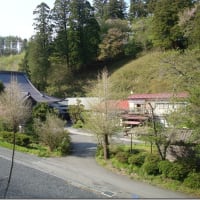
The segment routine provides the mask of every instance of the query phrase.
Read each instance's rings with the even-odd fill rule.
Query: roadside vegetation
[[[174,162],[171,162],[167,160],[161,160],[156,150],[156,146],[153,146],[153,153],[150,152],[150,144],[135,144],[131,152],[130,149],[130,145],[120,145],[112,144],[110,148],[111,155],[109,160],[105,160],[103,154],[103,149],[100,145],[96,153],[96,161],[101,165],[115,172],[120,174],[125,175],[133,179],[143,181],[157,186],[175,191],[178,191],[190,194],[199,198],[200,194],[200,172],[199,167],[197,164],[199,161],[199,157],[192,159],[190,158],[180,159]],[[200,151],[200,145],[196,148],[198,148]]]
[[[31,115],[25,126],[20,129],[21,132],[17,131],[15,137],[16,135],[15,142],[16,146],[16,150],[23,152],[37,155],[42,157],[61,156],[66,155],[70,153],[71,141],[69,134],[64,128],[66,122],[61,119],[57,116],[56,112],[49,108],[47,104],[41,103],[36,106],[31,113]],[[13,131],[11,127],[7,124],[5,124],[1,119],[0,124],[0,146],[5,147],[11,149],[13,148]]]

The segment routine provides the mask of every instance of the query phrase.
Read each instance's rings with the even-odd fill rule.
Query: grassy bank
[[[38,144],[33,143],[28,146],[30,147],[25,147],[17,145],[16,146],[16,151],[21,151],[19,152],[27,153],[42,157],[52,157],[61,156],[61,152],[60,151],[56,151],[50,152],[48,147],[44,146],[43,146],[39,144]],[[10,149],[14,148],[13,147],[13,145],[9,143],[2,140],[2,138],[0,138],[0,146],[3,147]]]

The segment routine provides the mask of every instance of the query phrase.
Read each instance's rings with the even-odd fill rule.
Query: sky
[[[23,39],[29,39],[34,33],[33,25],[34,19],[33,12],[37,6],[38,5],[42,2],[44,2],[51,8],[52,8],[55,1],[56,0],[4,0],[0,0],[0,36],[17,36],[22,38]]]
[[[34,35],[33,22],[34,22],[33,17],[34,19],[33,12],[37,7],[41,2],[45,2],[52,10],[55,0],[0,0],[0,36],[17,36],[22,38],[23,39],[30,39],[31,36]]]

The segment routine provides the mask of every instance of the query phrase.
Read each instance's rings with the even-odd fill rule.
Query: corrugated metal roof
[[[3,86],[7,87],[7,85],[11,83],[12,80],[17,81],[18,84],[22,92],[28,96],[29,96],[35,100],[37,102],[47,102],[47,103],[59,101],[60,99],[53,97],[47,95],[42,93],[36,89],[34,85],[32,84],[28,78],[25,73],[21,72],[11,71],[0,71],[0,81],[5,85]]]
[[[188,97],[188,93],[184,92],[175,94],[171,93],[161,93],[145,94],[134,94],[128,97],[129,101],[131,99],[135,99],[139,100],[144,99],[169,99],[174,97],[175,98],[184,98]]]

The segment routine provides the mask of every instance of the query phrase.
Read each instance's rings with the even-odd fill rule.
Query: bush
[[[116,157],[117,160],[122,163],[128,163],[128,161],[129,153],[127,152],[118,152],[115,157]]]
[[[96,156],[97,157],[103,158],[104,154],[103,146],[101,145],[97,145]]]
[[[172,165],[173,167],[173,163],[171,163],[171,162],[167,160],[162,160],[164,161],[160,161],[158,164],[159,172],[165,176],[166,177],[168,177],[169,172],[170,172]]]
[[[159,173],[159,171],[158,164],[160,160],[158,156],[153,154],[148,154],[150,155],[146,156],[144,164],[142,165],[142,169],[146,174],[151,175],[158,175]]]
[[[185,178],[183,185],[184,183],[184,186],[194,189],[200,189],[200,173],[197,173],[193,172],[191,173],[190,173],[186,179]]]
[[[183,181],[187,176],[190,171],[190,169],[185,165],[181,163],[176,162],[172,164],[174,165],[172,166],[168,175],[169,178],[180,181]]]
[[[25,134],[20,133],[16,133],[16,139],[15,144],[21,146],[28,147],[31,142],[32,144],[32,138],[29,136]],[[13,132],[9,132],[3,131],[5,132],[1,132],[1,134],[4,140],[7,142],[12,144],[13,142]]]
[[[115,157],[119,152],[125,152],[125,146],[123,145],[113,145],[112,147],[111,145],[110,151],[110,155],[111,157]]]
[[[72,126],[75,128],[82,128],[84,124],[83,123],[81,120],[79,120]]]
[[[66,133],[62,140],[62,141],[59,147],[62,154],[64,155],[69,154],[71,145],[71,139],[68,133]]]
[[[35,120],[35,129],[39,137],[39,139],[41,142],[49,147],[50,151],[52,151],[60,147],[60,146],[64,140],[64,139],[66,136],[66,131],[64,131],[65,122],[59,118],[54,114],[47,113],[46,120],[45,122],[40,122],[42,121]],[[66,146],[67,144],[63,145]],[[67,140],[65,141],[70,141],[68,140]]]
[[[138,153],[140,154],[135,154],[128,158],[128,163],[134,165],[138,166],[138,167],[142,166],[145,160],[146,154],[144,153]]]

